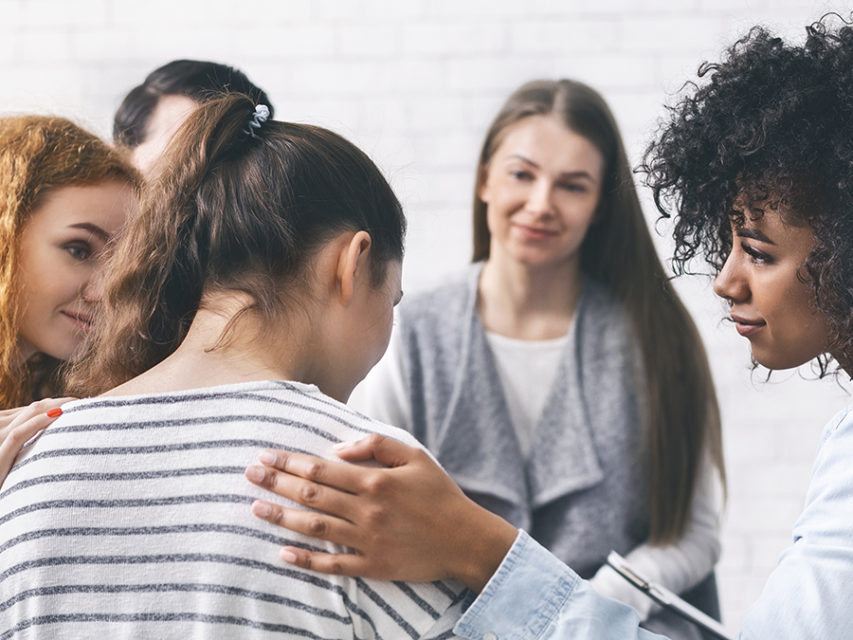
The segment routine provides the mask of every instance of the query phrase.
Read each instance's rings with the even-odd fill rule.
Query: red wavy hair
[[[18,251],[19,239],[29,217],[50,190],[63,186],[96,184],[106,180],[119,180],[138,187],[139,178],[135,169],[118,153],[97,137],[64,118],[41,116],[0,117],[0,409],[19,406],[38,398],[43,392],[53,392],[59,362],[40,353],[22,364],[18,348],[19,323],[23,304],[18,291]]]

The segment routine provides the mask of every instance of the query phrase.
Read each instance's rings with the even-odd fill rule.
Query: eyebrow
[[[100,227],[94,224],[90,223],[83,222],[69,225],[69,228],[73,228],[78,229],[85,230],[100,237],[104,242],[108,242],[110,239],[110,235]]]
[[[753,228],[742,227],[736,230],[736,236],[740,237],[752,239],[772,245],[776,244],[762,232]]]
[[[583,169],[579,171],[571,172],[564,172],[560,174],[560,178],[567,178],[571,179],[576,178],[585,178],[591,182],[595,182],[595,180],[591,174]],[[508,159],[517,159],[536,168],[540,168],[538,164],[530,159],[520,154],[512,154]]]

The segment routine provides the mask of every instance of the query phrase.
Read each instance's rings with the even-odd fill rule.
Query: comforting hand
[[[518,534],[514,527],[467,498],[446,473],[424,451],[375,434],[355,443],[336,447],[337,454],[348,462],[375,460],[388,468],[367,467],[281,451],[268,451],[261,454],[260,461],[266,466],[251,466],[245,471],[249,480],[293,501],[325,513],[288,508],[264,501],[256,501],[252,508],[255,515],[291,530],[353,548],[355,554],[331,554],[290,547],[282,548],[281,557],[287,562],[320,572],[394,580],[427,581],[453,577],[462,581],[475,592],[479,592],[497,568]]]
[[[45,428],[62,413],[60,406],[74,398],[66,397],[45,399],[34,402],[28,406],[0,411],[0,487],[1,487],[23,445]]]

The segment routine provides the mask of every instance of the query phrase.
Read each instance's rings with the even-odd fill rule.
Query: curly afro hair
[[[805,265],[814,286],[816,303],[829,320],[832,352],[853,356],[853,28],[835,13],[806,28],[806,41],[800,46],[788,44],[765,29],[757,26],[727,50],[721,63],[704,63],[697,74],[708,82],[686,84],[686,95],[669,110],[669,117],[646,152],[640,171],[646,174],[645,183],[652,188],[656,206],[665,218],[674,217],[675,252],[672,265],[676,273],[688,273],[693,259],[699,256],[718,273],[728,256],[732,241],[731,222],[742,224],[745,209],[754,217],[769,209],[778,210],[789,224],[810,226],[817,242]],[[835,17],[843,23],[836,29],[827,24]],[[827,371],[826,359],[820,359],[821,374]]]

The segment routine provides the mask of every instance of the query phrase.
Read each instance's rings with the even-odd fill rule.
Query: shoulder
[[[835,414],[827,423],[822,434],[818,456],[830,441],[835,442],[848,439],[853,437],[853,405],[849,405]]]
[[[844,478],[844,484],[847,490],[853,492],[853,406],[849,406],[834,415],[827,424],[824,429],[818,449],[813,469],[812,483],[818,482],[822,479],[827,479],[831,482]]]
[[[847,516],[853,509],[853,407],[848,407],[835,415],[826,426],[814,463],[806,501],[806,507],[795,529],[798,536],[823,540],[828,539],[849,547],[853,545],[853,537],[849,533]]]
[[[306,401],[316,408],[317,413],[325,416],[337,425],[335,433],[340,435],[341,442],[350,438],[356,439],[374,433],[390,437],[412,447],[423,449],[423,445],[405,430],[390,425],[370,417],[324,394],[315,387],[295,387],[295,390],[303,395]]]

